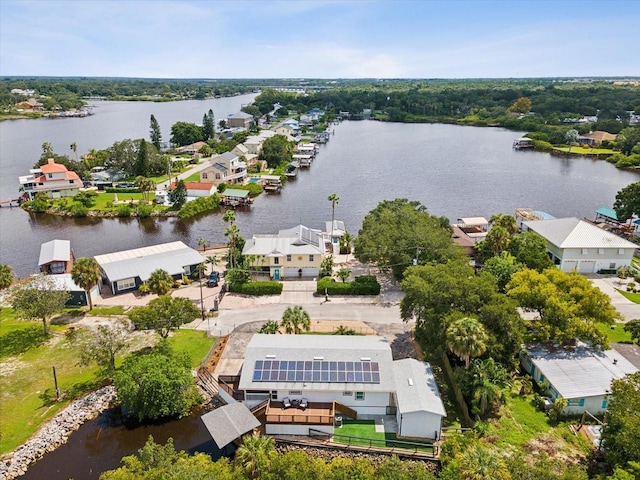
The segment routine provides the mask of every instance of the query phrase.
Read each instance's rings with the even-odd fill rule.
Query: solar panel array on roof
[[[380,384],[380,375],[378,362],[364,361],[336,361],[310,360],[306,361],[294,360],[256,360],[253,376],[253,382],[298,382],[321,383],[357,383]]]

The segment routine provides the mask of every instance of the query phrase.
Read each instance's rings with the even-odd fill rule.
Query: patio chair
[[[308,401],[306,398],[302,398],[300,401],[299,405],[302,410],[305,410],[308,406]]]
[[[285,397],[283,400],[282,405],[282,409],[286,409],[291,407],[292,405],[290,400],[289,397]]]

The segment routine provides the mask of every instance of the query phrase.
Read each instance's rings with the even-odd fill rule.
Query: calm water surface
[[[604,161],[557,157],[544,153],[513,151],[511,143],[520,133],[497,128],[482,128],[447,125],[401,124],[362,121],[343,123],[333,127],[335,134],[322,149],[310,169],[300,171],[297,179],[288,183],[279,195],[260,195],[251,209],[237,211],[238,222],[242,235],[248,237],[256,233],[269,233],[301,223],[314,228],[322,228],[331,217],[331,206],[326,197],[335,192],[340,198],[335,217],[345,221],[346,229],[357,235],[364,216],[382,200],[403,197],[422,202],[433,214],[446,216],[453,221],[462,216],[490,216],[497,212],[513,214],[518,207],[529,207],[549,212],[557,217],[572,216],[593,218],[595,208],[612,205],[617,191],[638,179],[637,173],[619,170]],[[37,260],[41,243],[57,238],[69,239],[77,257],[88,256],[179,240],[195,247],[199,238],[206,238],[210,244],[225,244],[224,227],[220,213],[182,221],[175,219],[72,219],[25,213],[19,209],[2,208],[0,212],[0,262],[10,264],[19,275],[23,276],[37,269]],[[128,118],[136,116],[143,127],[128,137],[145,136],[152,105],[122,102],[103,102],[97,114],[87,119],[67,119],[76,122],[96,122],[93,128],[100,129],[104,124],[97,123],[104,111],[109,122],[116,122],[117,114]],[[6,198],[16,191],[17,176],[27,170],[39,154],[38,148],[19,169],[2,155],[2,182]],[[31,129],[33,125],[57,126],[57,120],[20,121],[23,129]],[[3,122],[2,127],[2,152],[12,140]],[[206,111],[207,107],[196,102],[185,102],[190,110]],[[107,146],[128,136],[118,130],[120,136],[103,142]],[[15,175],[5,176],[5,161],[8,170],[16,170]],[[164,123],[171,124],[184,118],[177,117]],[[169,104],[177,109],[180,104]],[[170,130],[163,125],[163,132]]]

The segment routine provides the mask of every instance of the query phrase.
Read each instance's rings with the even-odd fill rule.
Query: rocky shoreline
[[[107,386],[97,390],[82,398],[75,400],[46,423],[26,442],[13,451],[3,455],[0,459],[0,479],[5,480],[14,479],[24,474],[30,465],[62,444],[66,443],[71,433],[78,429],[83,423],[96,417],[111,406],[116,401],[116,392],[114,386]]]

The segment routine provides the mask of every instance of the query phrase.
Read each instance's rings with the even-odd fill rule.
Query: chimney
[[[53,158],[49,158],[48,160],[48,164],[50,164],[50,165],[55,163],[55,162]]]

